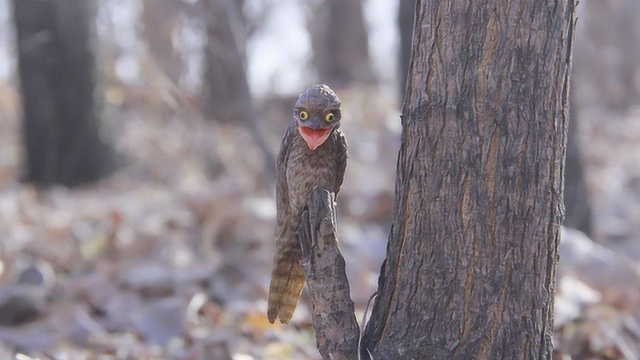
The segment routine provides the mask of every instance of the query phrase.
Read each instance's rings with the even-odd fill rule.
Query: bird
[[[282,324],[288,324],[297,306],[305,281],[304,271],[300,263],[302,252],[298,233],[304,208],[310,192],[317,186],[325,189],[337,196],[343,182],[347,163],[347,144],[345,136],[339,128],[342,115],[340,99],[328,85],[320,84],[311,86],[300,94],[295,104],[292,123],[285,131],[276,162],[276,209],[275,248],[269,292],[267,318],[272,325],[278,318]]]

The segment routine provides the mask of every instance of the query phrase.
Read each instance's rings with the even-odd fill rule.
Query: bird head
[[[339,127],[341,116],[340,101],[334,91],[326,85],[314,85],[300,94],[296,103],[294,110],[294,119],[298,127],[299,132],[311,150],[315,150],[325,142],[333,129]]]

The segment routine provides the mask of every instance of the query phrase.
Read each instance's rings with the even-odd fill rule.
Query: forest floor
[[[270,325],[266,319],[266,291],[272,259],[275,212],[273,182],[252,132],[244,127],[203,121],[194,110],[159,110],[149,101],[139,105],[122,101],[105,107],[105,126],[120,161],[119,169],[100,183],[73,190],[62,188],[39,189],[19,182],[22,158],[17,94],[8,86],[0,84],[0,360],[12,359],[19,353],[42,359],[92,359],[96,358],[139,359],[319,359],[305,295],[290,326]],[[590,144],[584,154],[595,213],[596,233],[609,249],[574,231],[565,231],[558,285],[556,346],[559,359],[640,359],[640,159],[640,111],[618,116],[616,122],[584,121],[582,140]],[[394,96],[368,88],[354,88],[339,92],[344,104],[343,127],[350,143],[350,162],[338,205],[340,236],[359,318],[377,284],[377,276],[384,256],[390,221],[400,127],[399,114]],[[277,151],[281,134],[288,122],[293,99],[268,101],[258,126],[272,152]],[[115,99],[136,98],[127,93]]]

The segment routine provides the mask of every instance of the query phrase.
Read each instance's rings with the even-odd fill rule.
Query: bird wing
[[[347,164],[347,152],[348,146],[346,141],[346,137],[344,136],[343,132],[338,129],[337,131],[338,141],[338,148],[336,162],[337,165],[336,170],[335,195],[337,196],[343,182],[346,168]]]
[[[285,133],[283,138],[276,162],[276,199],[277,219],[275,235],[277,239],[281,238],[282,231],[284,230],[285,223],[288,216],[290,204],[289,204],[287,179],[286,176],[286,165],[289,152],[289,147],[292,139],[291,132],[292,127],[289,127]]]
[[[304,285],[305,279],[304,271],[299,263],[301,256],[301,250],[295,230],[290,227],[292,222],[286,174],[288,158],[293,139],[293,132],[297,129],[292,126],[286,131],[277,160],[277,180],[276,201],[277,205],[276,244],[273,267],[269,292],[267,316],[270,323],[274,323],[277,317],[284,324],[289,322],[294,312]]]

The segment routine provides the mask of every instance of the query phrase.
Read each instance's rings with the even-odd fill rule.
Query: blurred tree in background
[[[219,0],[202,0],[207,32],[207,40],[204,52],[205,71],[203,81],[203,97],[202,101],[203,111],[206,118],[221,122],[232,122],[248,124],[254,122],[255,112],[246,74],[246,47],[247,28],[242,9],[243,1]]]
[[[609,108],[623,111],[640,102],[640,87],[638,83],[638,73],[640,69],[640,14],[640,1],[634,0],[607,1],[601,0],[587,0],[582,3],[580,14],[580,30],[577,34],[576,51],[574,58],[575,70],[575,75],[579,82],[576,104],[582,108],[602,104]]]
[[[185,65],[179,51],[174,45],[173,39],[180,26],[180,16],[188,7],[183,1],[165,0],[144,0],[141,16],[143,27],[143,32],[149,52],[164,74],[174,85],[178,85],[183,74]]]
[[[202,0],[203,16],[206,28],[207,39],[204,51],[204,65],[205,69],[202,87],[202,107],[205,118],[223,123],[232,123],[245,126],[250,129],[255,142],[261,151],[264,164],[264,170],[270,183],[275,181],[275,157],[267,145],[261,129],[261,118],[257,116],[256,109],[247,78],[247,69],[246,42],[249,28],[243,13],[243,7],[244,1],[228,0]]]
[[[412,38],[414,21],[414,17],[416,4],[416,0],[399,0],[398,15],[397,22],[400,39],[399,54],[398,58],[399,62],[399,73],[398,77],[399,81],[400,104],[403,101],[406,89],[406,80],[409,69],[409,65],[411,57],[412,47]]]
[[[26,153],[25,181],[43,185],[61,184],[67,186],[75,186],[100,179],[114,167],[113,157],[110,149],[103,140],[100,129],[100,118],[97,105],[101,97],[96,88],[96,73],[93,49],[93,26],[94,12],[91,2],[83,0],[58,1],[54,0],[15,0],[13,4],[15,25],[17,32],[18,63],[23,105],[23,136]]]
[[[317,8],[312,8],[308,22],[312,43],[314,64],[318,72],[320,82],[325,83],[333,87],[343,87],[355,82],[371,82],[374,78],[369,57],[369,50],[367,30],[364,19],[362,0],[322,0]]]
[[[603,112],[610,110],[623,114],[627,113],[640,103],[640,1],[634,0],[612,1],[587,0],[580,3],[578,22],[573,60],[572,83],[570,94],[570,103],[571,119],[569,123],[565,177],[565,198],[566,216],[564,224],[599,240],[602,236],[595,232],[593,218],[593,203],[584,161],[585,156],[594,149],[599,149],[592,143],[583,145],[584,132],[593,129],[594,117],[610,117]],[[614,233],[625,232],[620,226]],[[621,122],[618,126],[625,127]]]
[[[589,194],[583,162],[579,138],[578,117],[578,113],[576,108],[575,95],[576,91],[574,86],[571,86],[570,93],[570,113],[567,136],[567,147],[565,165],[565,172],[564,203],[566,212],[563,224],[568,227],[579,230],[589,236],[593,234],[591,215],[592,214]]]

